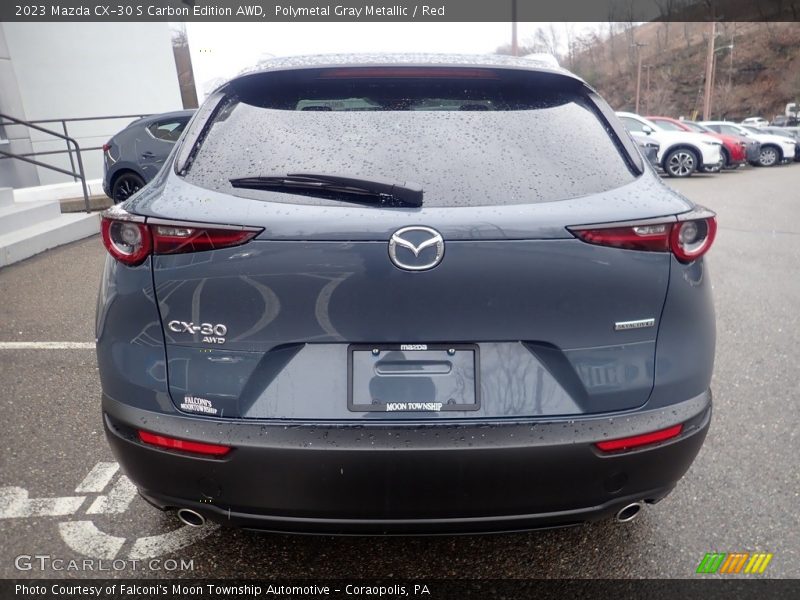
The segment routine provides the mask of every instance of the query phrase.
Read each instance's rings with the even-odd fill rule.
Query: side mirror
[[[649,135],[655,131],[651,127],[647,125],[643,125],[642,127],[642,131],[647,135]]]

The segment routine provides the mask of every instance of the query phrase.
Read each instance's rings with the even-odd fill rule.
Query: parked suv
[[[747,138],[740,136],[732,136],[718,133],[705,129],[701,126],[693,122],[658,116],[647,116],[649,120],[666,130],[677,131],[692,132],[710,135],[721,142],[722,164],[723,168],[737,168],[747,162]]]
[[[710,280],[704,258],[715,237],[715,215],[666,187],[648,166],[610,107],[582,79],[549,64],[508,56],[351,56],[278,59],[227,83],[204,102],[169,161],[147,187],[103,215],[102,232],[108,255],[98,301],[96,336],[106,436],[123,469],[149,502],[196,526],[210,519],[229,525],[284,531],[390,533],[506,530],[575,524],[612,515],[624,522],[669,494],[695,459],[710,425],[715,326]]]
[[[751,117],[744,119],[741,123],[741,125],[748,126],[761,127],[769,125],[769,121],[762,117]]]
[[[786,137],[760,132],[757,128],[750,129],[738,124],[722,121],[705,121],[700,124],[719,133],[743,135],[761,143],[759,159],[755,164],[765,167],[778,165],[782,162],[794,159],[796,147],[794,140]]]
[[[178,140],[194,111],[185,110],[154,115],[136,120],[114,136],[103,146],[104,168],[103,188],[105,193],[117,203],[124,201],[141,188],[155,176]]]
[[[660,144],[658,159],[661,167],[669,177],[689,177],[696,171],[718,171],[722,165],[721,142],[705,134],[680,131],[668,130],[645,118],[632,113],[618,112],[617,114],[628,130],[635,137],[645,139],[650,137]]]
[[[796,127],[800,126],[800,121],[797,117],[784,115],[776,115],[771,124],[772,126],[783,127]]]

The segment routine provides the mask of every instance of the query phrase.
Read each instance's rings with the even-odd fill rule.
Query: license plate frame
[[[348,346],[347,361],[347,408],[352,412],[412,413],[417,414],[452,412],[472,412],[480,409],[480,353],[478,344],[460,343],[455,344],[391,343],[373,344],[352,344]],[[383,398],[373,398],[370,391],[370,403],[364,401],[366,390],[362,388],[355,392],[356,386],[362,386],[368,377],[370,384],[374,381],[385,384],[390,379],[392,384],[384,386],[387,390],[393,386],[399,391],[408,392],[411,385],[419,385],[424,379],[433,383],[435,398],[421,398],[417,401],[387,395]],[[380,370],[381,360],[396,370]],[[408,359],[397,356],[387,361],[389,353],[399,353]],[[466,401],[461,402],[455,401],[456,396]],[[450,369],[446,371],[445,363],[449,363]],[[457,391],[453,395],[447,391]]]

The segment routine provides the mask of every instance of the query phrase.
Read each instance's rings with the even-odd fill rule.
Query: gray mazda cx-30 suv
[[[558,68],[521,58],[412,55],[327,57],[275,60],[224,85],[206,99],[153,183],[103,215],[102,232],[108,256],[99,296],[96,333],[106,434],[119,463],[147,501],[196,525],[208,519],[232,525],[282,531],[393,533],[508,530],[573,524],[610,515],[626,520],[666,496],[686,472],[703,443],[710,421],[715,322],[705,254],[715,238],[716,217],[663,185],[606,103],[580,79]]]

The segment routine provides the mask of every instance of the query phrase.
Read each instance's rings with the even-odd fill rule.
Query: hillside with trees
[[[618,110],[634,110],[639,59],[642,63],[640,101],[640,113],[690,117],[702,113],[706,63],[711,27],[707,22],[663,22],[637,23],[609,22],[576,36],[573,25],[551,24],[537,28],[535,35],[521,43],[520,55],[538,52],[557,54],[562,65],[578,74],[594,87]],[[800,22],[721,22],[716,24],[713,88],[711,118],[739,119],[750,116],[761,116],[771,119],[778,114],[783,114],[786,103],[800,100]],[[510,53],[510,47],[502,47],[497,52]]]

